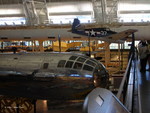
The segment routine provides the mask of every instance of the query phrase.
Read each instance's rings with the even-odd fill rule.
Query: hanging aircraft
[[[16,96],[27,97],[37,99],[53,99],[58,100],[62,99],[62,100],[82,98],[84,96],[94,88],[97,87],[107,87],[108,80],[109,76],[107,71],[103,65],[103,64],[96,60],[84,55],[72,53],[16,53],[18,54],[2,53],[4,54],[0,54],[0,94],[3,95],[12,95]]]
[[[75,34],[81,35],[92,38],[95,38],[99,40],[105,41],[111,43],[123,43],[129,35],[133,34],[133,33],[138,31],[135,29],[129,29],[116,33],[118,32],[113,31],[108,28],[104,27],[98,28],[88,28],[88,29],[84,26],[80,24],[80,20],[76,18],[75,18],[73,23],[72,26],[71,32]]]
[[[95,37],[104,37],[114,34],[118,33],[114,31],[112,31],[109,29],[104,27],[100,28],[93,28],[87,29],[82,25],[80,24],[80,20],[77,18],[75,18],[73,23],[72,26],[72,31],[71,29],[72,33],[73,33],[86,36]]]

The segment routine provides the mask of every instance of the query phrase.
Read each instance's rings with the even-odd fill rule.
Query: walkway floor
[[[141,101],[141,112],[144,113],[149,113],[150,111],[150,71],[140,72],[138,70],[138,78],[139,90]]]

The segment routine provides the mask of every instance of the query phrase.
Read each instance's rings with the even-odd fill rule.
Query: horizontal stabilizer
[[[130,29],[123,31],[116,34],[113,34],[109,36],[98,38],[107,42],[114,43],[119,43],[120,42],[121,43],[125,41],[126,39],[127,41],[128,36],[138,31],[135,29]]]

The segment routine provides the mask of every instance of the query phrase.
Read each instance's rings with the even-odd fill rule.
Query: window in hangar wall
[[[82,24],[83,23],[87,23],[92,22],[93,18],[93,10],[92,3],[83,1],[85,2],[80,1],[82,2],[64,2],[54,3],[56,2],[47,3],[48,19],[48,20],[43,20],[43,22],[44,24],[44,21],[48,21],[51,24],[71,24],[73,22],[74,18],[79,18]],[[23,8],[22,10],[22,5],[18,5],[12,6],[6,5],[5,7],[1,6],[0,7],[0,25],[4,26],[9,25],[22,25],[26,24],[26,17],[22,15],[25,15],[24,12]]]
[[[93,16],[93,7],[91,2],[68,2],[64,3],[54,3],[48,4],[48,9],[49,19],[50,23],[55,24],[71,24],[73,22],[74,18],[78,18],[79,19],[81,23],[87,23],[92,22]]]
[[[74,19],[74,18],[78,18],[79,19],[81,23],[92,23],[92,19],[91,15],[81,15],[83,16],[79,15],[69,15],[67,16],[64,15],[60,16],[50,16],[50,23],[53,24],[72,24]]]
[[[24,14],[24,12],[21,5],[17,4],[18,5],[3,5],[5,6],[1,5],[0,6],[0,25],[2,26],[11,25],[15,25],[13,26],[18,25],[24,25],[26,22],[25,16],[23,16]]]
[[[44,20],[47,21],[51,24],[70,24],[73,22],[74,18],[78,18],[81,22],[82,23],[88,23],[95,22],[94,19],[94,13],[93,9],[92,2],[87,2],[83,1],[85,2],[65,2],[53,3],[49,3],[47,4],[48,16],[48,20]],[[117,8],[118,17],[118,21],[121,22],[150,22],[150,1],[143,1],[141,4],[139,0],[131,1],[121,0],[118,4],[118,10]],[[6,8],[0,8],[0,17],[1,15],[0,21],[0,25],[22,25],[26,24],[26,18],[21,15],[24,15],[24,11],[22,10],[21,6],[16,9],[15,7],[11,8],[10,9],[8,5]],[[19,17],[15,16],[18,15],[19,15]]]
[[[4,26],[9,25],[25,25],[26,21],[24,17],[4,17],[0,18],[0,25]]]
[[[142,3],[139,1],[122,1],[124,2],[120,2],[118,5],[118,17],[120,22],[150,22],[150,1],[143,1]]]
[[[130,49],[131,45],[132,42],[129,42],[125,41],[124,44],[124,49]],[[119,48],[117,43],[111,43],[110,45],[110,49],[118,49]],[[139,42],[140,41],[135,41],[135,46],[137,46]]]

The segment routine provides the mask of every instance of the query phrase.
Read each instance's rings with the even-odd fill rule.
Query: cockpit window
[[[92,66],[93,66],[97,65],[93,62],[89,60],[87,61],[86,62],[86,63]]]
[[[80,62],[85,62],[85,60],[87,59],[80,57],[76,60]]]
[[[93,67],[86,65],[84,65],[83,70],[92,71],[93,71]]]
[[[95,59],[91,58],[90,60],[91,60],[96,63],[97,63]]]
[[[66,60],[60,60],[57,67],[64,67],[64,66],[66,62]]]
[[[77,63],[75,63],[73,68],[76,69],[81,69],[83,64],[81,63],[75,62]]]
[[[68,59],[71,60],[76,60],[77,56],[72,56]]]
[[[72,66],[74,62],[70,61],[67,62],[65,67],[68,68],[72,68]]]

